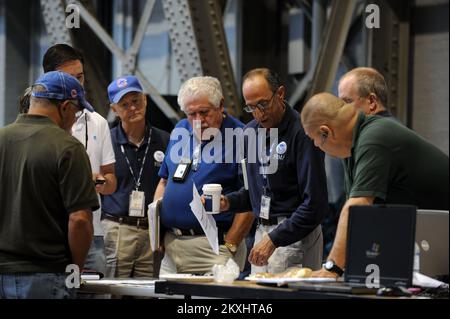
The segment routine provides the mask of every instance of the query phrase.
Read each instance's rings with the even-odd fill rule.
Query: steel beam
[[[61,0],[42,0],[40,1],[43,19],[52,44],[62,43],[66,43],[72,46],[72,41],[69,30],[66,27],[66,18],[64,2]]]
[[[166,19],[169,25],[169,32],[173,53],[175,57],[181,82],[183,82],[192,77],[197,76],[201,76],[203,72],[200,58],[198,45],[195,36],[193,23],[190,12],[188,0],[163,0],[163,7]]]
[[[352,20],[353,13],[356,5],[357,0],[333,0],[330,15],[325,28],[314,74],[311,86],[307,98],[308,98],[317,93],[331,90],[335,79],[340,60],[341,59],[348,33]]]
[[[170,37],[179,68],[182,81],[192,76],[205,75],[209,75],[217,77],[221,83],[224,95],[226,108],[229,113],[236,116],[241,115],[241,109],[239,105],[236,87],[224,30],[221,9],[217,0],[163,0],[166,17],[170,26]]]
[[[410,1],[405,0],[394,2],[383,0],[373,1],[380,7],[380,22],[381,28],[377,29],[368,29],[367,44],[368,65],[373,67],[382,73],[386,80],[388,87],[388,103],[387,107],[391,113],[404,123],[409,125],[408,120],[408,78],[410,27]]]
[[[321,39],[322,39],[323,29],[326,22],[326,0],[313,0],[312,13],[312,30],[311,59],[313,67],[316,63],[318,55]]]
[[[320,45],[322,39],[324,26],[326,22],[326,5],[325,0],[313,0],[312,9],[312,17],[311,21],[312,25],[311,49],[310,62],[311,60],[310,66],[308,70],[299,83],[289,98],[289,105],[295,106],[299,100],[303,98],[311,84],[314,74],[318,57]],[[302,9],[304,12],[308,12],[307,8],[302,5]]]
[[[139,50],[141,46],[151,15],[155,2],[155,0],[148,0],[145,5],[144,10],[142,15],[131,46],[127,51],[127,54],[129,58],[129,63],[123,64],[123,72],[128,73],[134,73],[136,66],[136,57]]]
[[[203,70],[205,74],[213,75],[217,77],[222,85],[226,106],[229,113],[236,116],[241,116],[241,111],[232,68],[226,39],[223,27],[223,22],[221,10],[217,0],[189,0],[194,26],[194,30],[199,48],[200,56]]]
[[[149,95],[166,117],[173,121],[180,119],[180,117],[154,87],[140,70],[135,67],[135,60],[133,63],[133,57],[139,49],[145,30],[143,26],[146,20],[148,22],[154,2],[153,0],[148,0],[145,8],[143,17],[141,20],[139,31],[134,40],[129,52],[124,52],[114,41],[111,37],[98,22],[96,18],[77,0],[70,0],[69,2],[78,6],[80,12],[80,16],[105,45],[122,63],[122,75],[126,71],[135,70],[135,73],[141,81],[145,91]]]

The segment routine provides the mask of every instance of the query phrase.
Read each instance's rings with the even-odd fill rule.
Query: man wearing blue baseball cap
[[[148,233],[147,207],[152,201],[156,187],[159,181],[158,172],[162,162],[169,138],[169,134],[153,126],[146,122],[146,113],[147,101],[137,77],[129,75],[120,77],[112,82],[107,88],[112,110],[120,119],[120,123],[110,131],[116,160],[115,169],[117,180],[117,190],[112,194],[102,196],[102,221],[105,231],[105,250],[107,257],[107,277],[150,277],[154,276],[153,261],[153,255],[151,251]]]
[[[84,91],[79,82],[69,74],[60,71],[45,73],[32,86],[29,114],[20,114],[14,123],[0,129],[0,155],[2,162],[0,169],[0,178],[2,182],[0,193],[0,298],[73,298],[76,290],[66,286],[66,270],[71,269],[82,268],[92,240],[92,210],[99,208],[88,157],[81,143],[67,133],[75,120],[75,114],[83,109],[93,110],[84,97]]]
[[[76,115],[84,109],[86,109],[90,112],[94,112],[93,107],[86,101],[85,96],[84,89],[76,78],[64,72],[58,71],[46,72],[34,83],[31,96],[42,99],[37,104],[41,106],[39,112],[44,112],[48,117],[65,130],[70,133],[72,126],[76,119]]]

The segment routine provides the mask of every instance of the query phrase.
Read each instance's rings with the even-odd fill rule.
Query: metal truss
[[[405,0],[394,2],[383,0],[376,0],[375,3],[379,6],[382,13],[380,16],[380,23],[383,27],[376,29],[372,29],[368,31],[367,55],[369,59],[368,64],[381,72],[385,78],[388,86],[388,103],[387,107],[391,113],[404,123],[409,125],[408,120],[408,84],[409,62],[410,20],[409,11],[410,2]]]
[[[228,112],[238,117],[241,113],[237,92],[226,40],[223,28],[222,14],[217,0],[163,0],[163,5],[167,21],[169,22],[170,37],[173,49],[175,55],[182,81],[194,76],[205,75],[209,75],[217,77],[221,83]]]
[[[66,27],[65,20],[66,22],[66,17],[64,4],[62,0],[41,0],[40,3],[42,11],[43,19],[46,26],[47,31],[51,39],[51,43],[55,44],[58,43],[66,43],[72,46],[72,41],[69,30]]]
[[[336,75],[337,70],[342,56],[349,29],[351,24],[352,18],[357,0],[334,0],[332,4],[330,15],[325,28],[314,74],[311,87],[308,93],[307,99],[318,92],[331,91]]]
[[[180,119],[180,116],[159,93],[136,65],[136,58],[142,43],[155,2],[155,0],[147,0],[144,10],[131,46],[127,51],[122,50],[100,24],[97,20],[83,5],[79,0],[67,0],[66,5],[72,4],[78,7],[80,16],[96,35],[110,51],[121,63],[121,74],[135,74],[139,79],[146,93],[148,93],[161,111],[165,114],[165,116],[174,122]],[[41,4],[43,11],[48,33],[52,36],[52,43],[59,43],[64,42],[71,44],[69,32],[65,25],[65,17],[64,2],[59,0],[41,0]]]
[[[166,20],[168,21],[169,27],[169,34],[172,46],[172,50],[176,60],[181,83],[192,77],[196,76],[200,76],[203,74],[199,52],[195,36],[193,22],[191,18],[188,0],[163,0],[163,6]]]

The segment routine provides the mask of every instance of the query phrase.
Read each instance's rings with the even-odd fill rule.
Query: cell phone
[[[172,178],[174,182],[178,182],[180,183],[184,182],[186,176],[189,172],[191,165],[191,160],[189,159],[182,159],[182,160],[178,165],[176,169]]]
[[[96,179],[95,181],[95,185],[101,185],[105,184],[106,180],[102,179]]]

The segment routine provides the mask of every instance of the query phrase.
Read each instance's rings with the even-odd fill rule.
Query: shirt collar
[[[291,123],[291,121],[295,120],[295,112],[290,105],[286,102],[285,103],[285,111],[282,118],[281,122],[278,125],[278,129],[280,137],[289,127]],[[296,119],[299,120],[301,119]]]
[[[383,117],[390,117],[392,116],[390,112],[387,110],[383,110],[375,114],[376,115]]]
[[[23,124],[47,124],[45,125],[51,124],[55,126],[60,127],[55,123],[48,117],[43,115],[31,114],[19,114],[16,120],[16,123]]]
[[[128,138],[122,126],[122,122],[119,122],[117,126],[117,142],[122,145],[130,144],[130,142],[128,140]],[[149,123],[146,123],[144,140],[142,143],[139,147],[143,147],[142,146],[147,144],[149,133],[151,126]]]

